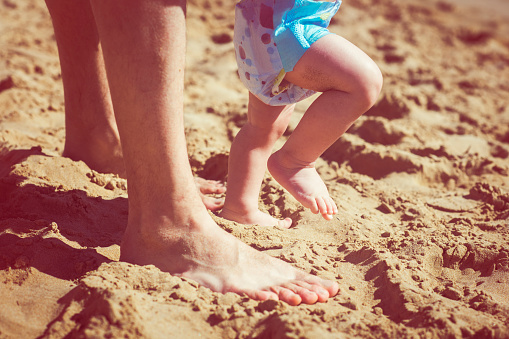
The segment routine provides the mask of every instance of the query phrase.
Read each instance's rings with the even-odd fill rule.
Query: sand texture
[[[98,173],[84,164],[61,156],[64,143],[64,101],[57,49],[49,16],[43,0],[4,0],[0,2],[0,338],[122,337],[149,338],[509,338],[509,15],[506,2],[488,1],[492,8],[471,1],[473,8],[459,2],[403,0],[346,0],[331,25],[331,30],[354,42],[377,62],[384,75],[384,87],[378,103],[318,160],[318,170],[338,205],[339,213],[330,223],[304,209],[267,174],[260,197],[260,208],[279,218],[291,217],[297,226],[288,230],[239,225],[213,216],[220,225],[249,245],[313,274],[338,281],[341,292],[326,303],[293,307],[274,301],[259,302],[231,293],[223,295],[158,270],[119,262],[119,245],[127,220],[127,182],[115,175]],[[232,42],[234,0],[189,0],[188,5],[188,40],[185,109],[186,129],[191,165],[196,174],[209,179],[226,180],[229,144],[246,119],[247,92],[238,80]],[[299,104],[290,126],[278,147],[284,142],[311,101]]]

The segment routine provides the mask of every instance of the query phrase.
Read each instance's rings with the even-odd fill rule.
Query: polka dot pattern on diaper
[[[260,25],[265,28],[266,28],[273,30],[274,28],[273,21],[273,17],[274,11],[273,13],[273,8],[266,5],[265,4],[261,4],[260,13]]]
[[[261,41],[265,44],[269,44],[271,42],[271,38],[270,34],[266,33],[261,36]]]
[[[246,54],[242,46],[239,46],[239,57],[244,60],[245,58],[246,60]]]

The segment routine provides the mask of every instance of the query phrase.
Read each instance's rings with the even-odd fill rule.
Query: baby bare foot
[[[330,196],[324,182],[322,180],[314,167],[315,163],[303,163],[280,150],[270,156],[268,163],[268,170],[274,178],[280,184],[305,207],[310,209],[315,214],[321,213],[326,220],[331,220],[338,211],[336,204]]]
[[[155,231],[150,227],[146,228],[129,225],[121,245],[121,260],[141,265],[151,264],[166,272],[194,280],[204,286],[221,293],[232,292],[245,295],[256,300],[265,300],[270,299],[281,300],[291,305],[297,305],[301,303],[311,304],[325,301],[338,293],[339,288],[337,283],[321,279],[298,270],[287,263],[257,251],[223,230],[216,225],[209,215],[198,212],[200,218],[196,214],[190,218],[201,219],[199,226],[194,220],[189,221],[185,229],[175,228],[167,218],[154,218],[155,222],[167,223]],[[143,232],[144,228],[152,231]]]
[[[241,224],[248,225],[255,225],[269,227],[279,226],[279,227],[287,229],[291,227],[292,221],[290,218],[286,218],[283,220],[279,220],[275,218],[270,215],[259,210],[258,209],[252,212],[241,213],[227,208],[223,208],[219,215],[221,217],[225,219],[237,222]]]

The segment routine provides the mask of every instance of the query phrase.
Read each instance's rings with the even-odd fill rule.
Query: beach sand
[[[280,218],[291,217],[296,226],[288,230],[239,225],[213,216],[222,227],[253,247],[324,278],[338,280],[340,293],[325,303],[292,307],[277,301],[258,302],[232,293],[223,295],[153,268],[119,262],[119,245],[127,220],[127,182],[113,174],[96,173],[85,164],[61,156],[64,143],[64,102],[58,56],[49,15],[42,0],[2,0],[0,8],[0,338],[121,337],[144,338],[350,338],[509,338],[509,24],[503,1],[485,2],[495,7],[461,5],[461,1],[373,0],[345,0],[329,28],[359,46],[378,63],[384,75],[384,87],[379,100],[318,162],[318,169],[339,207],[339,214],[330,222],[305,210],[267,174],[260,197],[260,208]],[[226,181],[229,144],[246,119],[247,92],[238,80],[232,42],[234,1],[189,0],[188,5],[188,40],[185,100],[186,129],[191,165],[196,175]],[[300,102],[289,129],[277,147],[284,142],[311,101]]]

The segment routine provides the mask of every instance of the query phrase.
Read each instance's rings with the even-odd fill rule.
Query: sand
[[[49,16],[42,0],[2,0],[0,10],[0,338],[120,337],[291,338],[509,338],[509,27],[507,3],[496,0],[484,2],[393,0],[345,0],[330,29],[355,43],[377,62],[385,76],[381,99],[318,161],[318,168],[339,208],[339,215],[330,223],[304,209],[267,174],[262,189],[259,207],[280,218],[292,217],[296,226],[288,230],[239,225],[214,216],[219,224],[247,244],[315,275],[339,281],[340,293],[326,303],[293,307],[274,301],[259,302],[231,293],[223,295],[156,269],[119,262],[119,245],[127,219],[127,182],[116,175],[97,173],[85,164],[61,157],[64,141],[64,103],[58,56]],[[189,0],[185,115],[190,161],[196,174],[209,179],[226,180],[229,144],[246,118],[247,93],[237,78],[232,41],[234,1]],[[311,101],[300,103],[282,144]]]

